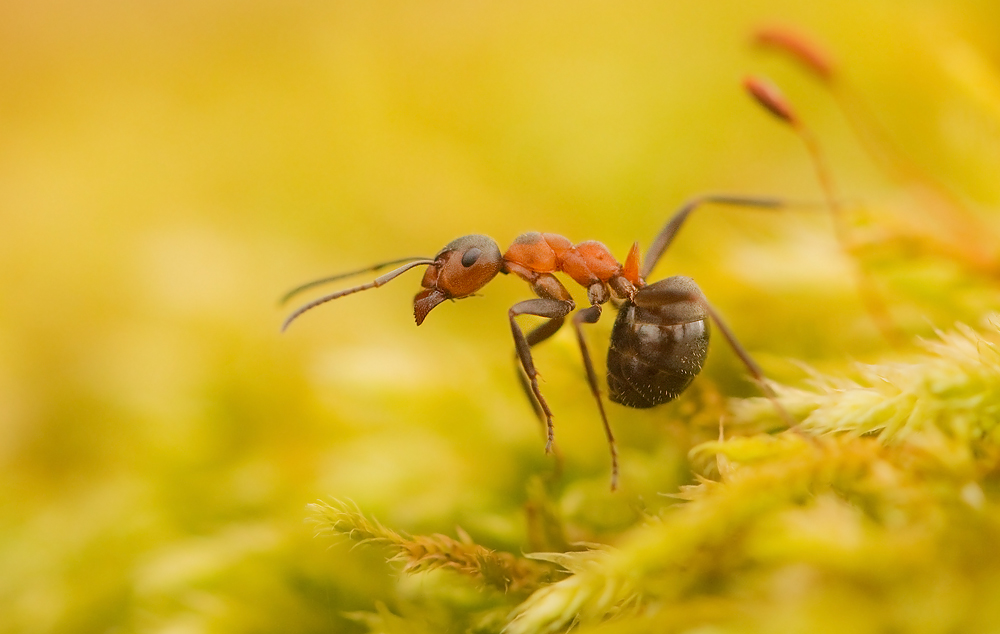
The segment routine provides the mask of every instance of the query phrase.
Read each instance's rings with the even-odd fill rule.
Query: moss
[[[445,567],[504,591],[533,590],[524,600],[514,599],[504,631],[513,634],[576,631],[682,631],[707,627],[719,631],[797,631],[801,629],[928,632],[988,629],[1000,613],[1000,505],[996,489],[1000,450],[994,433],[997,371],[996,339],[962,327],[924,344],[928,352],[908,363],[858,367],[860,378],[850,381],[814,375],[815,390],[777,388],[778,400],[791,412],[807,412],[798,430],[737,436],[697,445],[691,457],[717,475],[681,490],[679,504],[668,506],[615,538],[615,546],[587,546],[585,550],[528,554],[529,560],[475,546],[468,537],[403,537],[368,520],[352,504],[316,505],[322,525],[361,541],[388,544],[405,573]],[[767,398],[733,402],[733,430],[779,416]],[[566,573],[562,578],[529,565],[531,561],[555,563]]]

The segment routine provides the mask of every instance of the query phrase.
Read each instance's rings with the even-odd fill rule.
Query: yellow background
[[[313,538],[303,505],[329,495],[353,499],[386,522],[413,531],[451,531],[457,523],[488,543],[519,551],[524,529],[517,514],[529,477],[551,471],[537,424],[516,382],[506,309],[529,293],[515,278],[499,277],[477,298],[440,306],[418,330],[410,306],[420,275],[412,273],[379,290],[345,298],[305,316],[282,336],[278,296],[307,279],[402,256],[431,255],[456,236],[483,232],[505,246],[523,230],[602,240],[622,259],[634,239],[646,246],[674,207],[698,192],[732,192],[817,200],[822,196],[800,142],[743,94],[739,80],[749,72],[775,79],[823,142],[844,197],[904,212],[915,203],[879,174],[820,85],[786,60],[750,47],[750,33],[761,24],[792,24],[822,41],[905,154],[962,196],[988,227],[1000,198],[1000,11],[993,2],[846,0],[835,2],[260,2],[5,1],[0,7],[0,610],[0,632],[203,631],[334,631],[354,627],[341,615],[389,594],[392,576],[377,552],[354,552]],[[693,275],[772,376],[793,382],[803,376],[790,358],[834,366],[885,349],[857,300],[845,260],[822,213],[707,210],[695,216],[656,273]],[[636,498],[685,481],[684,448],[665,448],[660,488],[636,492],[628,456],[644,452],[683,404],[645,412],[608,409],[623,444],[623,492],[608,495],[606,448],[569,331],[537,350],[570,480],[583,483],[565,512],[613,528]],[[904,326],[916,334],[954,319],[977,319],[994,297],[953,306],[893,306]],[[703,381],[725,396],[755,394],[734,356],[717,341]],[[607,317],[590,338],[599,361],[611,323]]]

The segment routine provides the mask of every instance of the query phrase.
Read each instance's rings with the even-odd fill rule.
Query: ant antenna
[[[418,260],[425,260],[428,258],[417,256],[412,257],[406,257],[384,262],[360,269],[314,280],[307,282],[288,291],[279,301],[279,306],[287,303],[290,299],[299,294],[314,287],[338,280],[356,276],[364,273],[375,272],[395,265]]]
[[[849,229],[843,217],[843,208],[836,193],[836,188],[824,155],[816,137],[797,115],[787,100],[777,87],[768,80],[758,77],[749,76],[744,79],[744,87],[756,101],[778,119],[789,125],[805,146],[833,219],[834,232],[842,251],[846,254],[850,253],[850,242]],[[899,344],[900,335],[888,311],[871,282],[853,258],[849,258],[854,279],[863,303],[876,326],[886,340],[893,344]]]
[[[284,332],[293,321],[305,312],[325,303],[350,294],[382,286],[405,272],[418,266],[426,266],[435,264],[435,259],[425,259],[407,258],[380,264],[356,271],[315,281],[302,286],[290,293],[286,297],[293,295],[301,289],[311,287],[319,284],[369,271],[376,271],[401,261],[413,260],[407,264],[385,274],[368,283],[360,285],[323,296],[304,305],[294,311],[282,324],[281,331]]]

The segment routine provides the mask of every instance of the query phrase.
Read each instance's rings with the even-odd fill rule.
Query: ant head
[[[422,281],[423,290],[414,297],[414,313],[416,322],[419,326],[433,308],[447,299],[458,299],[470,296],[491,281],[501,270],[503,263],[503,257],[496,242],[487,236],[473,234],[459,238],[449,243],[435,256],[434,261],[427,269]]]

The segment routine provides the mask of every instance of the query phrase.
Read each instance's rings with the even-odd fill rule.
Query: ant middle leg
[[[578,311],[573,318],[573,323],[581,352],[589,386],[597,404],[606,435],[610,450],[612,467],[611,486],[612,491],[617,490],[619,472],[617,446],[605,410],[599,387],[599,383],[583,333],[582,324],[594,324],[600,319],[602,312],[602,305],[596,304],[588,308]]]

